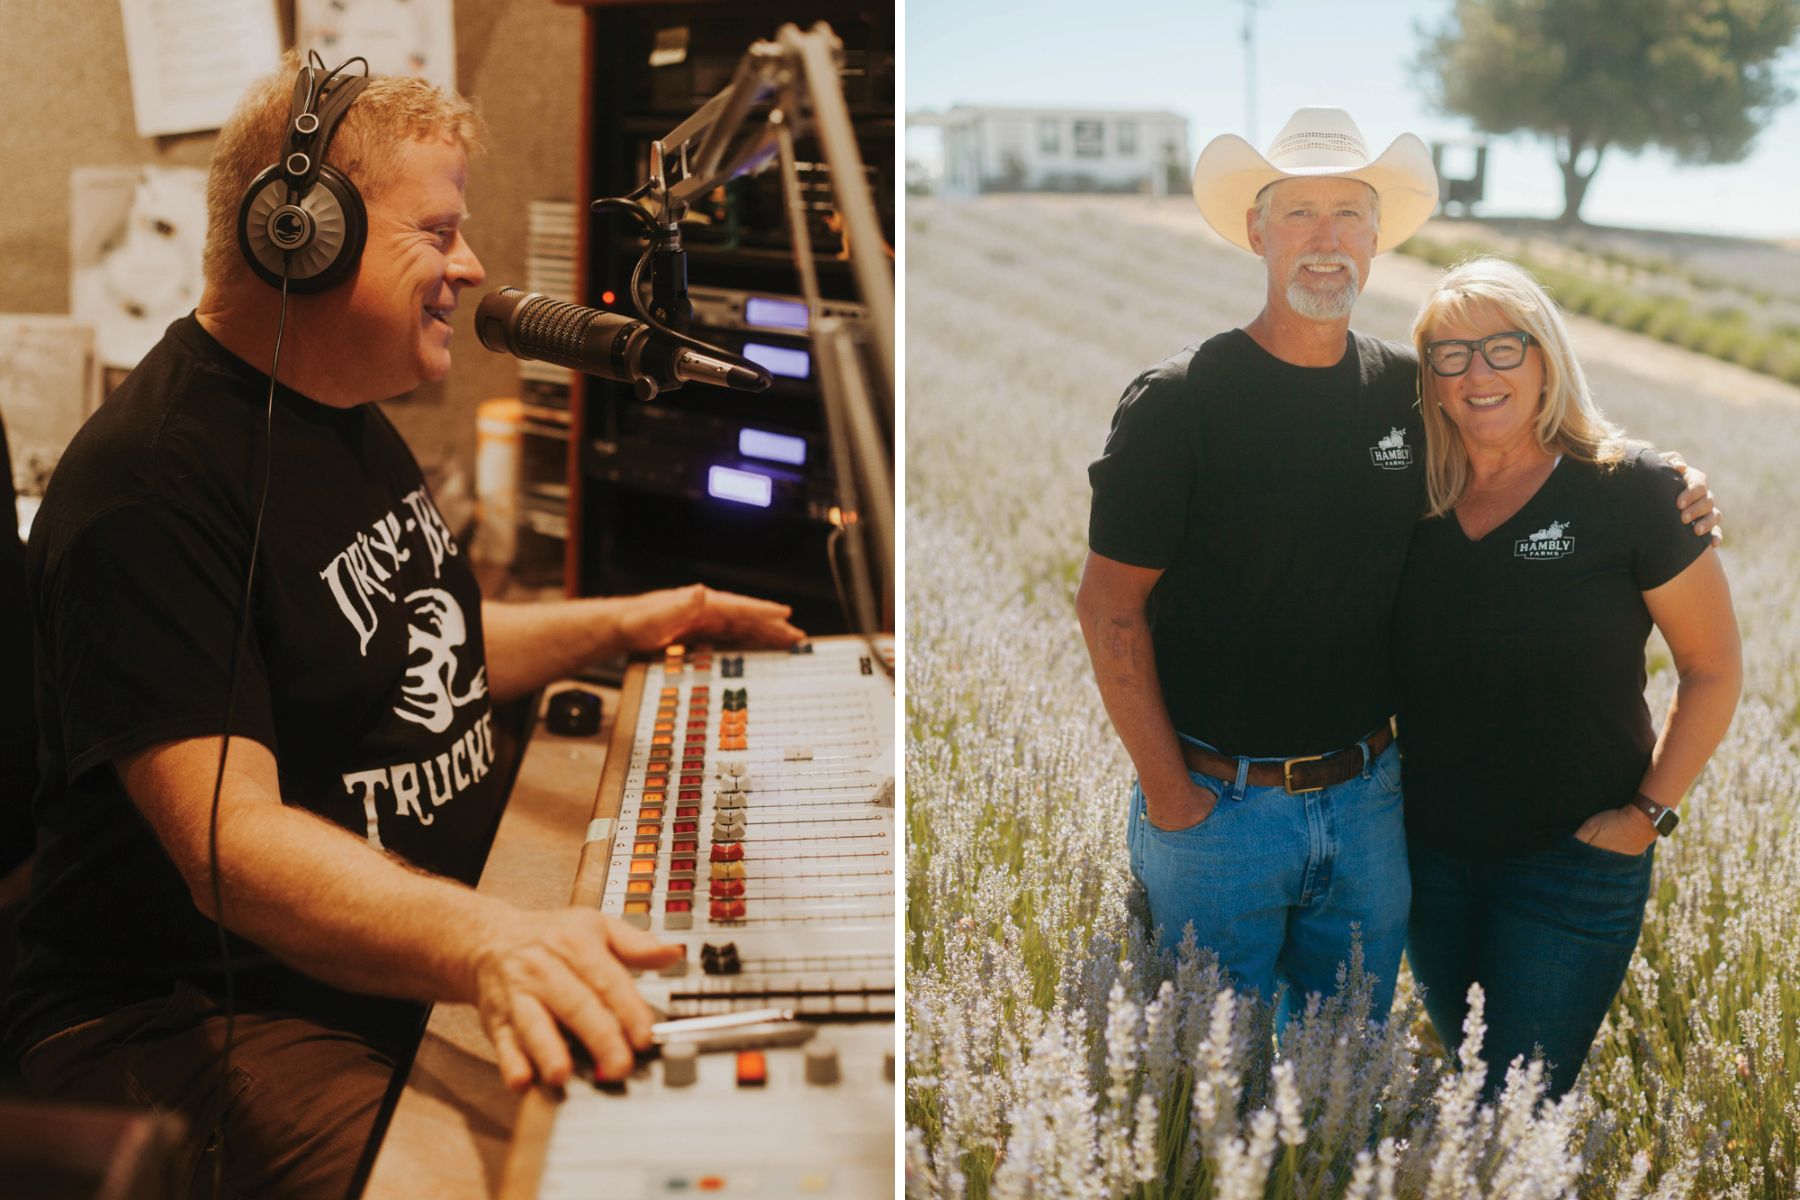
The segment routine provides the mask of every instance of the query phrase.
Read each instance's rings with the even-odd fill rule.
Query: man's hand
[[[1187,779],[1184,786],[1165,795],[1166,789],[1158,789],[1158,799],[1153,799],[1149,792],[1145,792],[1146,814],[1152,826],[1164,832],[1178,832],[1197,826],[1210,817],[1219,800],[1214,792]]]
[[[633,1050],[650,1046],[652,1014],[633,984],[627,968],[660,969],[680,956],[680,947],[662,942],[619,921],[585,909],[569,908],[550,911],[512,910],[502,915],[487,935],[475,961],[476,1004],[484,1027],[496,1049],[501,1076],[509,1088],[523,1091],[535,1077],[559,1087],[572,1075],[573,1062],[562,1031],[566,1028],[586,1048],[601,1078],[620,1079],[633,1069]]]
[[[1665,463],[1681,473],[1686,488],[1676,499],[1683,523],[1693,525],[1696,536],[1710,536],[1713,545],[1717,546],[1723,541],[1722,510],[1716,504],[1705,473],[1687,464],[1679,452],[1669,451],[1661,454]]]
[[[1629,856],[1642,855],[1659,835],[1647,815],[1633,805],[1628,804],[1619,808],[1604,810],[1591,816],[1577,830],[1575,836],[1580,840],[1596,847]]]
[[[694,584],[684,588],[655,591],[621,599],[620,631],[631,651],[653,651],[678,640],[707,638],[784,647],[804,639],[805,633],[787,621],[793,610],[789,606]]]

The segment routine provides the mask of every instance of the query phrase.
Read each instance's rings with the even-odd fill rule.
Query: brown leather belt
[[[1362,773],[1365,760],[1360,743],[1330,754],[1299,757],[1281,761],[1253,762],[1248,767],[1247,785],[1257,787],[1284,787],[1291,794],[1310,793],[1348,780]],[[1230,783],[1237,779],[1238,760],[1183,742],[1179,746],[1188,769]],[[1393,741],[1391,726],[1384,724],[1365,739],[1368,749],[1367,761],[1372,763]]]

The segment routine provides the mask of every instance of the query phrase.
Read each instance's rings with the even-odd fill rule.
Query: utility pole
[[[1258,146],[1256,103],[1255,13],[1263,0],[1240,0],[1244,8],[1244,21],[1242,29],[1242,39],[1245,49],[1246,113],[1246,138],[1254,146]]]

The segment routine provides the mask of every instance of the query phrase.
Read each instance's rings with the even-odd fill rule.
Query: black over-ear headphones
[[[324,162],[333,134],[351,103],[368,83],[367,74],[339,76],[351,63],[367,61],[354,57],[327,73],[315,51],[298,74],[280,159],[261,172],[250,185],[238,211],[237,232],[239,248],[256,274],[272,286],[303,294],[322,292],[347,278],[355,268],[366,241],[367,219],[364,202],[350,179]]]

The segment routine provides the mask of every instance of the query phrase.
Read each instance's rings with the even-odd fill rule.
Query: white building
[[[1158,195],[1168,192],[1171,179],[1185,180],[1193,168],[1187,146],[1187,123],[1184,117],[1165,111],[979,107],[958,105],[943,113],[908,114],[908,125],[934,126],[941,130],[943,163],[937,189],[945,195],[968,195],[982,192],[1028,190],[1123,191],[1146,189]]]

